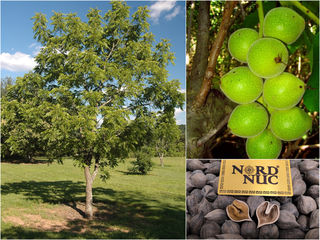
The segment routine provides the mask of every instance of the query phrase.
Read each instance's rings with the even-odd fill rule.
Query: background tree
[[[1,96],[5,96],[7,94],[8,90],[8,88],[14,84],[14,79],[11,77],[6,77],[2,79],[1,80]]]
[[[136,159],[130,163],[133,165],[129,169],[128,167],[129,173],[146,175],[146,174],[152,170],[153,165],[152,158],[154,150],[150,147],[146,145],[145,145],[138,151],[135,154]]]
[[[154,131],[154,136],[153,138],[156,152],[160,159],[160,164],[163,168],[164,166],[164,159],[163,161],[164,156],[170,152],[170,150],[176,149],[176,147],[179,141],[180,136],[180,132],[179,128],[176,124],[173,114],[165,114],[163,115],[158,117],[155,124]]]
[[[3,86],[7,86],[3,89],[4,93],[1,100],[2,104],[1,113],[2,118],[1,125],[1,146],[2,150],[1,152],[2,160],[5,161],[15,159],[15,160],[31,162],[36,154],[42,152],[43,148],[39,133],[45,129],[44,123],[40,118],[43,108],[34,107],[34,104],[26,99],[33,97],[33,94],[36,94],[35,85],[38,80],[34,74],[30,73],[24,76],[25,82],[19,81],[14,85],[12,85],[13,81],[9,78]],[[7,87],[11,85],[11,89]],[[19,92],[15,90],[19,88]]]
[[[33,72],[17,79],[17,84],[8,92],[4,104],[3,115],[7,125],[11,127],[10,134],[16,130],[16,126],[28,124],[23,131],[29,130],[32,136],[36,136],[40,141],[43,151],[51,161],[55,160],[62,161],[63,156],[68,155],[73,157],[76,165],[83,168],[86,181],[86,206],[85,213],[88,218],[92,218],[92,184],[100,169],[102,178],[107,179],[107,167],[112,167],[127,156],[129,151],[135,149],[148,132],[147,124],[155,117],[155,111],[158,115],[173,113],[176,107],[182,108],[183,102],[183,96],[179,91],[179,80],[168,81],[167,64],[173,63],[174,55],[170,51],[170,43],[164,39],[156,44],[153,35],[149,30],[148,17],[148,11],[146,7],[139,7],[137,11],[130,16],[129,8],[124,2],[111,2],[112,8],[103,15],[99,9],[90,9],[87,15],[88,21],[83,21],[74,14],[64,14],[55,12],[51,18],[51,24],[42,13],[37,13],[34,17],[34,37],[44,46],[36,57],[37,65]],[[22,137],[21,141],[29,142],[29,138]],[[14,141],[7,140],[8,145]]]
[[[242,28],[250,28],[259,29],[259,22],[258,13],[255,1],[244,2],[234,1],[217,1],[205,2],[187,1],[187,10],[187,53],[190,60],[187,66],[187,158],[247,158],[245,151],[245,140],[232,135],[226,126],[231,112],[236,105],[226,98],[219,88],[219,82],[221,77],[235,67],[242,65],[229,54],[227,45],[229,37],[235,30]],[[285,5],[297,11],[306,21],[305,29],[300,38],[294,43],[287,46],[289,51],[290,57],[286,71],[291,73],[303,80],[308,86],[300,106],[306,110],[313,119],[313,127],[309,134],[300,140],[283,143],[282,158],[319,158],[319,119],[318,115],[319,107],[319,73],[317,65],[319,60],[319,50],[318,45],[319,33],[319,2],[301,1],[263,1],[263,7],[265,15],[271,9]]]

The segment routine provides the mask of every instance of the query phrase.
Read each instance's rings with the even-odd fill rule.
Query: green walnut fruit
[[[265,108],[261,105],[255,102],[250,104],[238,105],[233,111],[229,119],[228,126],[233,134],[244,138],[256,136],[264,130],[268,124],[269,118],[268,114]]]
[[[275,77],[281,74],[285,69],[287,65],[288,61],[288,51],[285,45],[280,41],[276,39],[272,38],[262,38],[255,41],[251,46],[248,52],[247,59],[250,70],[256,75],[263,78],[270,78]]]
[[[276,109],[287,109],[291,108],[297,104],[301,99],[305,91],[305,83],[298,78],[292,74],[285,72],[280,75],[274,78],[267,79],[264,84],[263,89],[263,97],[265,102],[270,106]]]
[[[275,136],[274,135],[269,129],[265,129],[262,133],[254,137],[250,138],[247,139],[246,144],[246,151],[249,158],[256,159],[275,159],[279,157],[282,147],[282,141]]]
[[[251,103],[257,99],[261,95],[263,86],[263,80],[252,73],[248,67],[238,67],[233,69],[222,77],[220,87],[223,92],[228,98],[234,102],[241,104]]]
[[[271,10],[267,13],[264,20],[263,33],[265,37],[271,37],[276,38],[288,44],[292,44],[297,40],[304,30],[305,26],[305,22],[303,18],[293,10],[289,8],[285,7],[279,7]]]
[[[305,111],[297,107],[286,110],[281,110],[275,111],[271,114],[270,125],[271,130],[274,135],[279,138],[285,141],[292,141],[301,138],[307,131],[311,129],[312,125],[312,120]]]
[[[234,57],[238,61],[246,63],[247,61],[247,54],[249,49],[253,42],[259,38],[259,37],[258,33],[254,30],[249,28],[242,28],[232,33],[230,37],[229,36],[228,47],[229,51],[233,58]]]

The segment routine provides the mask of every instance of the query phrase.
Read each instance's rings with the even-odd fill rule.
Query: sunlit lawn
[[[185,158],[165,158],[165,167],[159,167],[159,159],[155,158],[153,171],[146,175],[133,175],[127,174],[127,169],[130,165],[130,160],[120,164],[114,169],[110,170],[111,178],[103,183],[98,177],[95,181],[93,190],[95,214],[94,220],[89,221],[83,218],[85,195],[85,179],[81,168],[74,167],[72,159],[65,159],[63,166],[56,163],[49,165],[45,163],[31,164],[19,164],[1,163],[2,197],[1,201],[2,215],[1,238],[94,238],[98,239],[105,238],[185,238],[184,230],[185,226],[184,216],[185,176]]]

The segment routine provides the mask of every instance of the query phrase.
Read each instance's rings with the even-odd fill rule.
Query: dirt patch
[[[17,216],[7,216],[3,218],[4,223],[5,222],[9,222],[14,225],[16,226],[20,226],[38,229],[40,230],[58,232],[64,230],[68,230],[69,228],[67,225],[67,221],[62,221],[46,219],[42,218],[40,215],[28,214],[24,214],[19,217]]]
[[[19,216],[10,216],[9,213],[11,212],[9,208],[7,212],[6,210],[8,216],[3,216],[3,221],[8,222],[16,226],[20,226],[32,228],[44,231],[48,231],[59,232],[65,230],[73,231],[74,226],[70,225],[70,221],[75,223],[80,222],[82,223],[88,221],[83,218],[82,212],[84,212],[85,208],[84,204],[77,203],[69,206],[63,205],[58,206],[54,208],[48,209],[44,207],[37,208],[37,212],[44,213],[40,215],[38,214],[32,214],[28,213],[22,208],[19,212]],[[78,224],[77,231],[83,232],[84,228],[80,227],[83,224]],[[93,210],[96,211],[96,208]]]
[[[47,214],[51,215],[52,218],[64,219],[69,220],[83,219],[84,216],[83,215],[85,211],[85,207],[84,204],[79,203],[75,203],[75,204],[62,205],[53,209],[43,209]],[[96,209],[97,208],[93,208],[94,213]]]
[[[14,216],[8,216],[4,218],[3,219],[4,222],[9,222],[14,224],[15,225],[23,225],[24,223],[24,221],[18,217]]]
[[[130,231],[126,229],[123,229],[119,227],[115,226],[111,226],[106,229],[109,231],[117,231],[125,233],[129,233]]]
[[[68,227],[67,226],[67,221],[62,221],[45,219],[43,218],[39,215],[28,214],[24,214],[23,216],[26,221],[26,226],[34,228],[43,230],[50,231],[58,232],[62,230],[66,230],[70,228]]]

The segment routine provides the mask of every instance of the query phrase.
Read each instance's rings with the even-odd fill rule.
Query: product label
[[[293,194],[290,166],[290,160],[221,160],[220,175],[219,177],[218,194],[223,195],[251,195],[274,196],[292,196]]]

